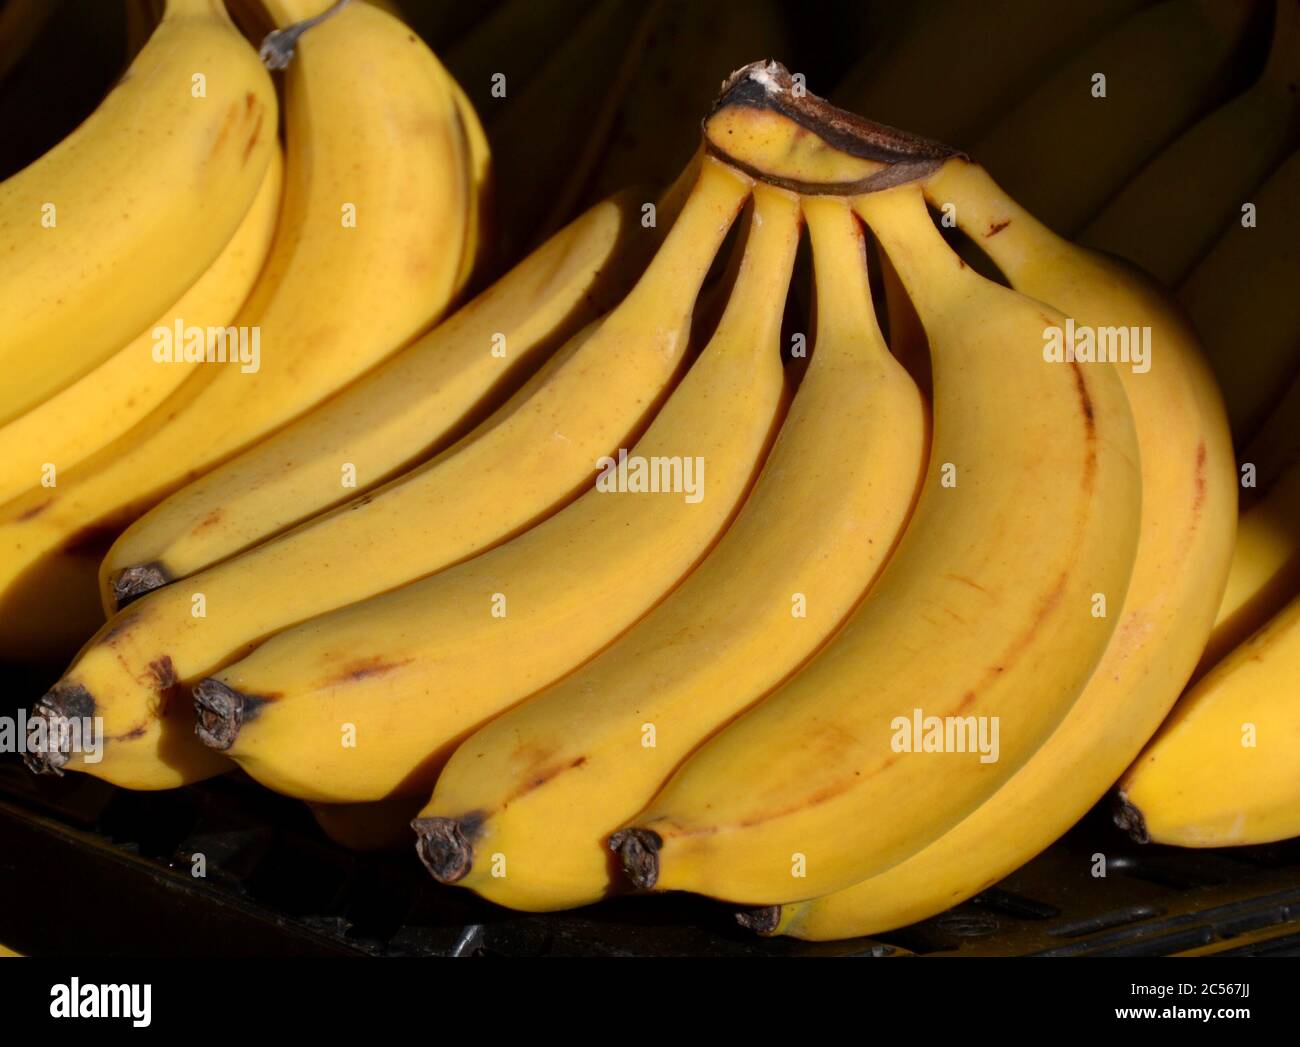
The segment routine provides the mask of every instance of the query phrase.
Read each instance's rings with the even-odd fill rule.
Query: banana
[[[276,99],[268,74],[215,0],[169,0],[161,25],[121,79],[92,115],[58,146],[0,185],[0,362],[6,381],[0,388],[0,425],[8,422],[91,371],[174,303],[212,264],[251,207],[275,147]]]
[[[854,112],[870,114],[874,120],[955,145],[968,147],[1019,99],[1029,93],[1060,57],[1086,44],[1144,5],[1145,0],[1108,0],[1057,6],[1047,18],[1040,0],[940,0],[915,9],[848,73],[831,98],[837,105]]]
[[[1063,241],[1004,195],[981,168],[951,160],[925,187],[933,206],[954,205],[960,227],[990,255],[1015,288],[1062,309],[1082,324],[1147,326],[1152,332],[1149,371],[1118,368],[1134,414],[1141,457],[1143,493],[1142,518],[1135,569],[1115,631],[1085,690],[1049,739],[1009,781],[955,827],[915,855],[878,875],[817,899],[746,914],[743,922],[767,933],[822,940],[874,934],[925,919],[993,885],[1054,841],[1105,794],[1156,729],[1184,686],[1210,630],[1232,550],[1235,515],[1235,481],[1232,451],[1221,402],[1194,335],[1183,316],[1149,279],[1112,260]]]
[[[269,634],[435,572],[502,541],[558,509],[591,480],[597,461],[643,427],[677,374],[687,348],[696,296],[729,226],[749,193],[750,182],[711,162],[664,245],[630,295],[606,320],[578,335],[479,430],[425,466],[279,538],[137,600],[103,626],[43,702],[52,708],[79,695],[91,695],[112,736],[139,731],[86,771],[137,788],[170,787],[191,773],[179,755],[160,767],[159,748],[191,749],[196,776],[211,768],[213,755],[190,735],[173,742],[153,719],[152,711],[178,682],[194,681],[239,658]],[[192,612],[194,595],[201,594],[208,614],[197,619]],[[490,356],[490,342],[480,341],[475,352]],[[161,677],[149,666],[167,666]]]
[[[1283,473],[1264,498],[1241,515],[1226,589],[1210,636],[1201,659],[1198,675],[1207,671],[1269,620],[1292,597],[1300,591],[1300,461],[1296,461]]]
[[[1296,701],[1296,681],[1300,676],[1300,600],[1298,596],[1253,636],[1228,655],[1180,700],[1174,711],[1120,784],[1115,821],[1139,840],[1188,847],[1218,847],[1271,842],[1300,835],[1300,754],[1300,706]]]
[[[1068,56],[1055,73],[1022,100],[971,147],[971,154],[1028,210],[1061,235],[1073,236],[1123,187],[1153,154],[1221,100],[1243,55],[1258,6],[1227,0],[1167,0],[1138,12],[1076,55]],[[1096,75],[1104,75],[1105,97],[1094,96],[1101,87]]]
[[[365,801],[429,790],[438,765],[468,732],[591,657],[655,604],[690,571],[727,527],[761,464],[784,407],[785,387],[779,344],[784,304],[800,230],[798,201],[791,193],[759,187],[744,263],[721,323],[696,362],[620,467],[609,460],[602,480],[568,508],[509,543],[444,573],[314,620],[270,639],[247,658],[194,688],[201,738],[235,759],[251,776],[282,793],[325,802]],[[358,743],[340,745],[340,731]]]
[[[67,639],[64,616],[35,614],[55,598],[52,585],[69,590],[81,625],[99,557],[125,524],[188,480],[202,474],[333,394],[429,326],[454,296],[465,238],[467,184],[463,139],[436,60],[402,25],[374,7],[353,3],[306,33],[287,72],[285,189],[279,225],[266,265],[233,327],[250,352],[240,361],[231,341],[226,362],[207,362],[141,423],[47,487],[31,491],[0,508],[0,657],[29,657],[29,642],[56,652]],[[319,11],[323,0],[266,0],[282,23]]]
[[[456,750],[416,823],[421,857],[434,875],[516,909],[549,910],[597,901],[609,888],[609,861],[603,838],[648,801],[674,768],[699,742],[793,672],[835,631],[877,574],[906,522],[925,465],[926,408],[914,384],[889,354],[873,317],[861,231],[846,203],[828,197],[802,201],[816,254],[818,329],[811,363],[753,492],[715,550],[668,598],[593,661],[534,698],[489,723]]]
[[[1297,150],[1259,188],[1250,201],[1256,205],[1257,227],[1234,222],[1178,290],[1178,297],[1201,335],[1224,397],[1234,439],[1244,447],[1264,422],[1281,392],[1300,372],[1300,296],[1293,294],[1300,271],[1300,154]]]
[[[44,466],[51,462],[60,473],[73,467],[135,425],[170,395],[199,365],[194,362],[157,363],[152,356],[157,330],[173,331],[177,323],[194,325],[205,330],[224,327],[231,322],[251,290],[269,249],[280,204],[283,164],[277,147],[264,176],[262,187],[238,230],[208,271],[160,318],[88,374],[0,429],[0,504],[40,484]]]
[[[979,277],[952,252],[931,220],[917,184],[865,191],[854,203],[899,271],[930,338],[934,380],[934,438],[928,470],[912,520],[878,581],[838,635],[799,674],[696,750],[628,829],[610,838],[634,884],[663,890],[682,889],[752,904],[771,904],[827,893],[884,870],[924,847],[987,799],[1024,763],[1069,710],[1108,643],[1116,619],[1099,615],[1101,597],[1119,609],[1133,565],[1141,509],[1137,443],[1122,386],[1111,365],[1046,360],[1045,336],[1066,322],[1054,309]],[[792,167],[816,162],[826,176],[816,188],[839,188],[838,167],[854,170],[898,136],[794,91],[784,69],[766,65],[739,72],[707,126],[710,144],[745,149],[752,169],[772,163],[786,180]],[[922,717],[947,717],[948,748],[966,755],[933,756],[934,729]],[[849,186],[889,185],[903,174],[887,168]],[[842,166],[823,135],[826,128],[848,146]],[[955,734],[983,725],[968,745]],[[992,403],[1016,405],[1014,411],[989,409]]]
[[[598,204],[551,239],[483,294],[366,376],[287,427],[170,496],[124,532],[103,561],[104,601],[109,614],[153,587],[194,574],[387,481],[449,445],[529,373],[562,342],[607,309],[626,291],[644,248],[632,241],[642,235],[631,196]],[[560,483],[565,493],[575,481],[567,477]],[[355,487],[343,486],[347,477],[355,478]]]
[[[1293,0],[1277,0],[1274,34],[1269,57],[1260,77],[1251,88],[1198,123],[1152,160],[1084,230],[1079,242],[1127,258],[1170,287],[1178,285],[1229,224],[1240,217],[1240,207],[1295,146],[1300,125],[1300,4]]]

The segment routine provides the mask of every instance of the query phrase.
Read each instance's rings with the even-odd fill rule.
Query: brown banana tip
[[[738,912],[735,915],[736,922],[741,926],[757,934],[765,936],[770,935],[775,931],[780,921],[781,909],[780,905],[771,905]]]
[[[35,774],[52,774],[61,776],[70,759],[71,743],[70,733],[59,728],[59,721],[84,720],[94,716],[95,704],[93,697],[81,684],[62,682],[57,684],[35,704],[29,717],[26,749],[23,759],[28,769]]]
[[[1145,824],[1145,820],[1139,808],[1130,802],[1125,793],[1121,790],[1116,795],[1113,812],[1113,821],[1116,826],[1127,833],[1136,843],[1145,844],[1150,843],[1150,837]]]
[[[244,722],[253,715],[259,702],[213,678],[206,678],[193,688],[193,696],[196,714],[196,734],[205,745],[220,751],[228,750],[236,740]]]
[[[111,584],[112,593],[116,609],[120,610],[136,600],[169,583],[172,579],[161,563],[155,562],[125,568],[114,577]]]
[[[421,861],[432,876],[441,883],[451,885],[462,879],[471,870],[474,856],[472,842],[474,825],[472,819],[457,819],[441,817],[428,817],[414,819],[411,824],[417,835],[416,850]]]
[[[611,850],[618,854],[625,874],[636,887],[643,890],[653,889],[657,883],[659,872],[658,854],[663,842],[661,837],[652,830],[632,828],[614,833],[609,839],[608,844]]]

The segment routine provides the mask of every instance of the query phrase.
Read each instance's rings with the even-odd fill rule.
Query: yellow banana
[[[1227,584],[1212,631],[1201,659],[1198,674],[1207,671],[1270,619],[1300,588],[1300,461],[1296,461],[1282,474],[1263,499],[1241,515]]]
[[[1073,236],[1134,176],[1143,163],[1221,99],[1243,54],[1257,6],[1228,0],[1166,0],[1131,16],[1085,49],[1069,55],[1046,81],[1026,96],[971,148],[971,154],[1028,210],[1061,235]]]
[[[560,232],[479,297],[368,375],[274,435],[169,497],[130,527],[113,546],[101,567],[105,605],[109,613],[154,587],[194,574],[374,487],[440,451],[495,404],[560,343],[611,305],[631,281],[631,263],[641,257],[640,245],[627,243],[643,235],[630,197],[601,203]],[[549,498],[563,497],[576,483],[581,466],[561,481]],[[447,555],[458,559],[466,553],[456,548]],[[459,501],[439,491],[439,500]]]
[[[269,249],[280,204],[283,164],[277,148],[252,206],[234,236],[206,273],[160,318],[88,374],[0,428],[0,505],[40,483],[47,462],[59,473],[70,469],[128,430],[162,402],[199,364],[192,361],[156,362],[152,354],[158,330],[173,331],[178,323],[208,329],[223,328],[232,321],[256,280]]]
[[[780,191],[759,187],[745,260],[721,323],[703,352],[628,456],[608,460],[597,485],[564,510],[511,542],[449,571],[319,618],[273,637],[250,656],[195,687],[201,738],[226,752],[257,780],[287,794],[328,802],[365,801],[430,789],[438,766],[469,731],[588,659],[641,616],[688,573],[725,529],[753,481],[777,425],[786,394],[778,339],[799,231],[798,200]]]
[[[1239,446],[1244,446],[1265,420],[1271,407],[1296,375],[1300,359],[1300,297],[1293,293],[1300,271],[1300,154],[1297,150],[1252,196],[1258,225],[1243,225],[1244,217],[1235,221],[1179,289],[1178,296],[1201,336],[1223,394],[1233,434]]]
[[[1232,452],[1221,402],[1194,335],[1183,316],[1149,279],[1114,261],[1063,241],[1004,195],[981,168],[951,160],[925,187],[935,207],[953,204],[960,227],[992,257],[1015,288],[1062,309],[1083,325],[1144,327],[1151,330],[1150,369],[1117,368],[1135,417],[1142,467],[1142,522],[1134,572],[1114,634],[1086,688],[1049,739],[1007,783],[955,827],[915,855],[878,875],[820,898],[748,914],[743,920],[761,931],[819,940],[874,934],[927,918],[993,885],[1057,839],[1113,785],[1177,699],[1209,633],[1231,554],[1235,516],[1235,481]]]
[[[96,111],[58,146],[0,185],[0,366],[7,379],[0,388],[0,424],[6,423],[92,370],[173,304],[212,264],[251,206],[275,147],[276,99],[270,79],[217,0],[169,0],[164,17],[151,39]]]
[[[818,321],[812,360],[755,489],[714,551],[668,598],[592,662],[477,732],[456,750],[416,824],[422,857],[433,874],[510,907],[536,911],[597,901],[610,885],[606,836],[650,799],[672,770],[699,742],[797,669],[842,622],[887,559],[910,510],[925,465],[926,409],[915,385],[889,354],[873,316],[861,231],[844,201],[808,198],[803,203],[816,254]]]
[[[1296,699],[1296,680],[1300,678],[1300,596],[1230,654],[1183,696],[1162,728],[1128,772],[1120,786],[1116,822],[1139,840],[1188,847],[1218,847],[1270,842],[1300,834],[1300,706]]]
[[[72,589],[71,603],[85,608],[85,593],[95,588],[92,557],[65,555],[69,549],[93,548],[97,562],[108,542],[126,523],[171,491],[295,418],[379,362],[435,320],[454,294],[465,237],[468,178],[454,107],[432,54],[398,22],[366,4],[352,4],[305,33],[287,73],[285,189],[279,227],[265,267],[233,328],[248,352],[240,360],[234,338],[221,343],[227,362],[206,362],[144,421],[45,489],[28,492],[0,509],[0,656],[30,654],[23,646],[48,630],[47,647],[59,647],[61,616],[37,617],[55,584]],[[323,8],[323,0],[266,0],[283,23]]]
[[[1119,255],[1137,264],[1166,285],[1175,287],[1207,252],[1223,229],[1240,217],[1241,206],[1295,146],[1300,125],[1300,5],[1294,0],[1278,0],[1271,52],[1261,76],[1251,88],[1195,125],[1149,163],[1081,233],[1080,243]]]
[[[132,732],[129,745],[118,740],[88,772],[134,788],[159,788],[190,780],[186,762],[178,755],[161,765],[160,750],[191,751],[195,776],[209,772],[213,755],[189,734],[173,741],[152,715],[177,683],[194,681],[241,657],[266,635],[440,570],[520,532],[558,508],[591,481],[598,460],[644,426],[677,374],[687,348],[696,296],[730,224],[749,192],[749,182],[711,162],[668,239],[628,298],[596,328],[579,334],[508,403],[465,440],[413,473],[280,537],[136,601],[103,626],[42,704],[56,709],[64,695],[91,696],[111,738]],[[195,618],[192,600],[201,594],[207,614]],[[477,352],[490,355],[490,343],[480,342]],[[161,679],[149,666],[167,666]]]
[[[892,559],[844,628],[799,674],[696,750],[631,826],[610,840],[637,886],[687,890],[753,904],[771,904],[827,893],[884,870],[929,844],[995,792],[1036,750],[1073,704],[1108,642],[1116,621],[1100,605],[1119,607],[1129,582],[1138,533],[1140,494],[1135,434],[1120,379],[1110,365],[1049,360],[1044,340],[1066,322],[1054,309],[979,277],[952,252],[931,220],[919,186],[900,185],[857,196],[855,204],[898,270],[929,335],[934,375],[934,443],[919,503]],[[852,167],[892,135],[792,91],[785,71],[766,66],[741,72],[733,106],[725,100],[708,125],[740,143],[764,140],[783,171],[800,158],[835,158],[820,129],[851,137]],[[789,122],[784,138],[771,132],[775,117]]]
[[[1109,0],[1057,6],[1047,18],[1041,0],[939,0],[910,10],[906,18],[852,69],[830,98],[838,105],[853,112],[869,114],[873,120],[966,148],[1047,75],[1054,62],[1092,40],[1144,4],[1144,0]]]

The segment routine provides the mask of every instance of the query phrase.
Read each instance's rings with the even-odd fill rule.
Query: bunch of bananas
[[[584,83],[511,35],[537,11],[507,0],[449,50],[465,90],[395,14],[356,0],[227,1],[167,0],[119,84],[80,130],[0,187],[2,357],[17,375],[0,402],[0,658],[79,654],[31,711],[33,770],[86,772],[128,789],[171,789],[234,769],[307,804],[327,834],[357,850],[410,841],[434,878],[524,911],[567,909],[628,889],[691,891],[732,902],[755,931],[817,939],[877,933],[932,915],[989,887],[1053,842],[1117,784],[1116,820],[1140,838],[1195,847],[1260,842],[1300,833],[1295,676],[1300,664],[1300,306],[1281,290],[1296,274],[1299,3],[1280,0],[1258,81],[1214,110],[1260,19],[1248,4],[1101,2],[1030,33],[1030,3],[997,4],[1025,46],[953,106],[909,85],[921,39],[901,20],[886,60],[849,76],[836,98],[874,117],[970,146],[970,155],[832,106],[774,60],[731,74],[698,134],[691,86],[655,94],[688,7],[653,3],[635,20],[617,0],[567,0],[575,30],[611,62],[588,145],[500,165],[501,150]],[[1141,100],[1118,130],[1085,105],[1067,126],[1099,143],[1088,177],[1061,171],[1062,150],[1026,148],[1077,106],[1078,70],[1096,63]],[[493,56],[505,47],[525,87],[487,121]],[[715,57],[781,38],[780,8],[758,5],[750,37],[718,43]],[[194,327],[202,351],[159,363],[159,334]],[[256,330],[261,356],[213,362],[213,343]],[[103,749],[84,750],[62,726],[89,717],[101,726]],[[544,232],[550,235],[467,303],[465,291]],[[270,30],[261,55],[284,72],[282,149],[275,84],[250,41]],[[1076,56],[1030,91],[1026,83],[1062,48]],[[106,168],[112,196],[86,190],[84,163]],[[979,5],[937,4],[952,31]],[[638,171],[666,189],[614,191]],[[1277,309],[1259,310],[1259,287],[1279,289]],[[491,152],[504,173],[489,194]]]

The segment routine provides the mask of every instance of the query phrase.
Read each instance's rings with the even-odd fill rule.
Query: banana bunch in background
[[[328,398],[438,319],[469,277],[478,238],[476,227],[486,152],[475,118],[434,56],[392,17],[362,2],[342,6],[302,35],[284,78],[285,143],[280,157],[276,93],[269,73],[219,5],[203,0],[170,0],[154,33],[99,109],[59,147],[0,185],[6,245],[0,307],[7,322],[0,348],[11,374],[0,415],[3,474],[0,479],[0,655],[8,659],[67,656],[102,619],[95,580],[99,560],[121,528],[162,497]],[[317,0],[269,0],[259,9],[284,27],[329,8]]]
[[[687,891],[726,901],[753,932],[818,940],[878,934],[934,915],[991,887],[1053,843],[1100,801],[1135,839],[1195,848],[1265,842],[1300,834],[1300,303],[1300,0],[1096,0],[1045,19],[1030,0],[939,1],[861,20],[883,35],[827,102],[769,53],[830,54],[797,37],[786,3],[600,0],[500,1],[482,14],[415,0],[130,0],[124,76],[78,130],[0,185],[0,355],[13,377],[0,394],[0,662],[58,661],[61,673],[30,706],[33,772],[84,773],[132,790],[176,789],[237,768],[260,785],[305,802],[326,836],[357,851],[412,845],[433,879],[521,911],[563,910],[626,892]],[[23,3],[0,1],[1,78],[41,30]],[[87,716],[103,726],[103,750],[91,761],[62,727]]]

